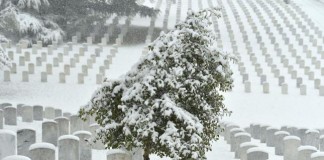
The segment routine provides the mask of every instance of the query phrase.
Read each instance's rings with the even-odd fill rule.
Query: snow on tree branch
[[[35,9],[37,11],[39,11],[39,7],[42,5],[49,6],[49,4],[48,0],[19,0],[17,4],[18,7],[24,9],[24,8],[28,8]]]
[[[6,55],[5,51],[0,44],[0,70],[1,70],[7,67],[7,68],[11,67],[11,61],[7,55]],[[1,37],[2,37],[0,34],[0,43],[1,41]]]
[[[210,28],[211,22],[209,18],[213,14],[219,16],[218,9],[208,9],[195,13],[190,11],[185,21],[176,25],[174,29],[167,33],[162,33],[149,47],[149,53],[138,62],[126,75],[115,81],[106,81],[94,94],[89,104],[80,110],[81,117],[85,119],[89,115],[95,115],[97,123],[102,127],[98,135],[107,146],[115,148],[125,147],[129,149],[140,147],[144,149],[144,158],[153,153],[163,156],[168,156],[174,159],[205,159],[205,152],[211,149],[211,142],[218,139],[217,129],[220,118],[230,113],[222,102],[224,98],[222,93],[231,90],[233,81],[231,77],[232,73],[229,63],[235,59],[230,55],[220,51],[215,47],[216,37],[214,32]]]

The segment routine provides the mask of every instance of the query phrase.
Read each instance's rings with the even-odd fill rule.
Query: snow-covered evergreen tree
[[[0,44],[0,70],[1,70],[6,67],[10,67],[11,65],[11,61],[7,55],[6,55],[5,51]],[[0,37],[1,39],[1,34]]]
[[[85,34],[87,37],[89,33],[94,33],[98,35],[103,35],[107,30],[106,22],[112,15],[123,16],[133,16],[137,14],[144,16],[151,16],[157,13],[154,9],[140,4],[136,3],[136,0],[51,0],[50,3],[51,7],[47,12],[55,17],[55,20],[60,27],[65,31],[68,38],[75,35],[76,32],[80,32]]]
[[[217,9],[208,9],[196,13],[190,12],[184,22],[177,24],[175,28],[168,33],[160,35],[149,47],[149,53],[144,57],[122,78],[112,81],[106,80],[102,87],[97,90],[88,104],[80,110],[80,116],[84,119],[90,115],[94,115],[98,124],[102,127],[98,132],[97,140],[102,140],[107,147],[118,148],[124,147],[129,150],[133,148],[140,147],[144,149],[143,160],[149,160],[149,154],[156,154],[160,156],[167,156],[173,159],[206,159],[205,152],[211,149],[211,142],[218,139],[219,118],[230,113],[223,103],[224,98],[222,93],[231,89],[233,81],[231,77],[232,73],[229,64],[231,60],[236,61],[228,54],[222,52],[215,48],[216,36],[210,28],[210,15],[215,14],[219,16]]]
[[[0,0],[0,32],[8,38],[15,41],[19,41],[21,39],[26,39],[30,41],[30,42],[34,42],[38,40],[42,40],[45,44],[58,39],[62,38],[63,32],[59,26],[50,19],[52,18],[42,14],[40,10],[42,8],[48,8],[49,4],[48,0]]]

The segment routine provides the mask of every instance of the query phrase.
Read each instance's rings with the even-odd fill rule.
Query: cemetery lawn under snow
[[[262,85],[252,85],[252,93],[244,93],[244,87],[241,76],[237,70],[237,65],[233,65],[234,75],[234,90],[226,94],[225,105],[234,113],[229,117],[225,117],[224,120],[233,122],[239,125],[243,128],[248,126],[252,123],[268,124],[279,128],[284,125],[289,125],[299,127],[306,127],[312,129],[318,128],[323,129],[324,98],[318,96],[318,93],[310,89],[306,96],[300,95],[299,89],[291,87],[288,95],[282,95],[279,87],[271,89],[269,94],[262,94]],[[65,112],[77,113],[80,107],[88,102],[98,85],[88,84],[79,85],[75,83],[59,84],[54,77],[49,77],[49,82],[45,83],[35,82],[18,82],[22,77],[11,77],[17,82],[4,82],[0,75],[0,103],[8,102],[14,104],[22,103],[32,105],[52,106],[61,109]],[[121,75],[126,73],[140,58],[144,45],[139,45],[135,46],[121,46],[110,68],[106,74],[109,79],[115,79]],[[300,5],[322,30],[324,26],[324,4],[314,0],[304,1],[306,0],[296,0],[296,3]],[[230,151],[229,146],[222,138],[213,144],[213,150],[207,153],[208,160],[218,159],[223,160],[227,160],[234,159],[234,153]],[[41,139],[41,123],[35,122],[31,124],[22,122],[18,120],[18,128],[23,127],[32,127],[36,129],[37,133],[37,139]],[[105,159],[105,152],[101,151],[93,151],[93,160],[101,160]],[[274,149],[266,146],[262,144],[261,146],[269,151],[271,160],[282,160],[282,157],[274,156]],[[286,83],[290,84],[295,87],[296,82],[287,78]],[[251,77],[251,81],[259,84],[259,77]],[[152,155],[152,160],[159,160],[162,158]],[[6,129],[17,130],[9,126],[5,126]],[[283,66],[279,66],[279,70],[284,70]],[[274,80],[270,83],[277,84],[278,82]],[[203,1],[205,8],[207,7],[206,1]],[[194,10],[197,10],[197,4],[194,5]],[[162,25],[162,19],[157,25]],[[77,79],[75,74],[71,79]],[[311,87],[312,83],[307,85]],[[231,21],[235,18],[231,17]],[[36,73],[41,72],[36,70]]]

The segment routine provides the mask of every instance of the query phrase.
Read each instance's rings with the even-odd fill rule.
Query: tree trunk
[[[150,160],[149,155],[150,154],[149,151],[148,147],[145,147],[144,150],[143,159],[146,160]]]

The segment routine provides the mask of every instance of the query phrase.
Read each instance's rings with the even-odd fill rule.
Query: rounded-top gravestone
[[[31,145],[29,149],[31,159],[34,160],[55,160],[55,149],[56,149],[54,145],[49,143],[36,143],[32,145]]]
[[[269,158],[268,152],[263,149],[258,147],[253,147],[255,148],[251,148],[247,150],[247,160],[268,160]]]
[[[4,159],[2,158],[12,155],[16,155],[16,133],[12,131],[8,130],[0,130],[0,159]]]
[[[241,144],[240,143],[239,150],[239,158],[242,160],[246,160],[247,158],[247,150],[251,148],[258,147],[255,143],[249,142],[245,142]]]
[[[251,140],[251,135],[249,133],[243,132],[239,132],[241,133],[236,133],[234,136],[234,147],[233,149],[235,153],[235,158],[239,158],[239,149],[241,144],[246,142],[250,142]]]
[[[44,121],[42,124],[42,142],[45,142],[50,143],[56,146],[57,145],[58,133],[58,126],[57,122],[53,121]]]
[[[59,137],[58,142],[58,160],[80,160],[80,153],[79,142],[79,138],[75,136],[71,135],[66,135]]]
[[[33,119],[37,121],[42,121],[43,119],[43,113],[44,115],[43,110],[43,106],[38,105],[34,105],[36,106],[33,106]]]
[[[70,118],[70,132],[73,133],[77,131],[79,131],[83,129],[82,124],[82,120],[76,115],[71,115]]]
[[[107,154],[107,158],[106,160],[129,160],[133,159],[131,157],[131,155],[130,155],[126,152],[120,149],[112,149],[108,151]]]
[[[87,131],[78,131],[73,134],[78,137],[80,141],[79,140],[80,144],[80,160],[92,160],[92,152],[91,147],[87,142],[88,139],[91,138],[91,133]]]
[[[287,132],[285,131],[278,131],[276,132],[275,133],[275,154],[278,155],[283,155],[284,149],[284,143],[283,141],[284,137],[291,135]]]
[[[314,152],[316,153],[312,153],[311,156],[311,160],[324,160],[324,152]]]
[[[58,124],[58,136],[67,135],[70,133],[70,123],[68,118],[64,117],[58,117],[53,120],[56,121]]]
[[[45,107],[44,116],[44,118],[49,119],[54,119],[55,117],[55,109],[52,107]]]
[[[316,153],[314,152],[318,152],[317,151],[316,147],[312,146],[302,146],[298,147],[298,160],[309,160],[311,158],[311,154]]]
[[[36,142],[36,131],[32,129],[19,129],[17,132],[17,149],[18,155],[22,155],[25,156],[30,157],[29,154],[29,147]]]
[[[298,157],[298,147],[299,147],[301,143],[301,139],[299,137],[295,136],[287,136],[283,138],[284,146],[284,159],[287,160],[296,160]]]
[[[24,105],[22,109],[22,116],[21,114],[22,118],[22,121],[25,122],[33,122],[33,108],[30,106]]]
[[[16,108],[11,106],[8,106],[4,108],[4,121],[6,125],[17,125],[17,113]]]

